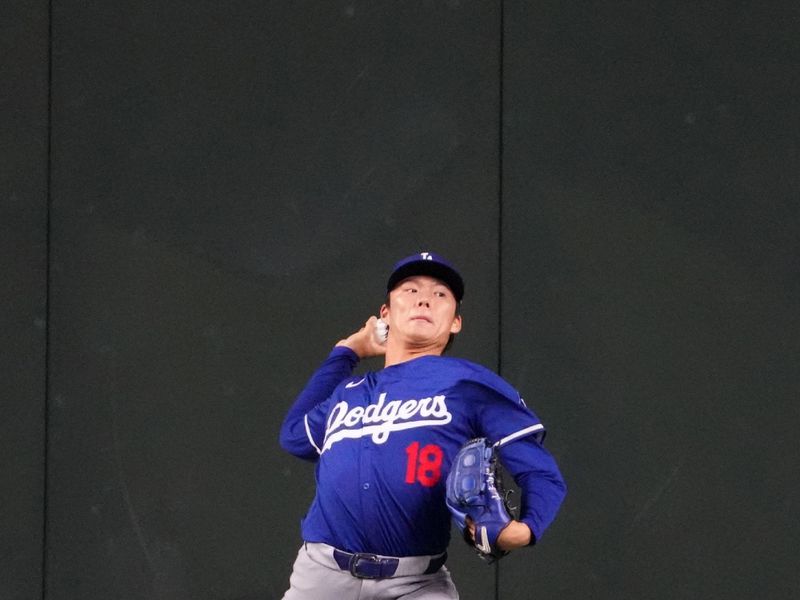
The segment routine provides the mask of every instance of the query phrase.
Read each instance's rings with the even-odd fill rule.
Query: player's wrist
[[[509,551],[524,547],[529,545],[532,539],[532,533],[529,527],[524,522],[516,521],[510,521],[506,527],[501,532],[497,540],[497,546],[502,550]]]
[[[359,362],[360,358],[356,352],[351,348],[343,344],[337,343],[330,352],[329,358],[346,358],[354,365]]]
[[[336,343],[336,347],[343,347],[348,349],[351,351],[360,359],[368,358],[370,354],[369,350],[363,340],[357,339],[355,334]]]

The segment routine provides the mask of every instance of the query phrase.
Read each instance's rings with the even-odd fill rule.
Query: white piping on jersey
[[[307,413],[304,417],[304,421],[306,433],[309,440],[311,444],[315,449],[318,454],[321,454],[322,452],[316,444],[314,439],[313,439],[308,421],[308,416]]]
[[[537,424],[518,431],[505,437],[496,442],[493,446],[497,448],[501,447],[511,442],[536,432],[544,430],[544,426],[541,424]]]

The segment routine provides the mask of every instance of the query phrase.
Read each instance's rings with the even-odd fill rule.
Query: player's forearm
[[[511,474],[520,489],[521,497],[521,511],[520,520],[528,526],[532,534],[530,543],[535,543],[554,519],[566,494],[566,485],[553,457],[539,444],[531,439],[510,444],[501,450],[501,461]]]
[[[328,357],[312,376],[289,410],[282,425],[280,435],[280,443],[282,447],[292,454],[302,458],[313,458],[317,455],[315,450],[309,441],[305,420],[306,414],[325,401],[333,392],[338,384],[351,375],[353,369],[359,358],[350,350],[346,348],[335,348]]]
[[[535,543],[542,535],[555,518],[566,494],[566,486],[559,472],[545,474],[537,473],[520,478],[518,482],[522,491],[522,498],[521,502],[522,512],[520,520],[527,524],[532,533],[531,543]]]

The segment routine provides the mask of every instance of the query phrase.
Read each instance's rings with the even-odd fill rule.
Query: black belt
[[[366,579],[375,579],[391,577],[396,573],[401,559],[397,558],[383,557],[367,553],[349,553],[334,548],[333,556],[340,569],[348,571],[355,577]],[[442,555],[431,559],[426,569],[421,574],[431,574],[436,572],[445,564],[447,557],[447,552]]]

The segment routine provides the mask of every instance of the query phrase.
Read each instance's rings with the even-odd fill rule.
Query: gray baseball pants
[[[458,594],[446,566],[431,574],[424,574],[427,557],[414,557],[400,559],[400,564],[394,576],[372,579],[356,577],[347,570],[343,570],[334,558],[334,549],[327,544],[315,543],[305,543],[299,550],[290,579],[290,589],[283,595],[283,600],[458,600]]]

